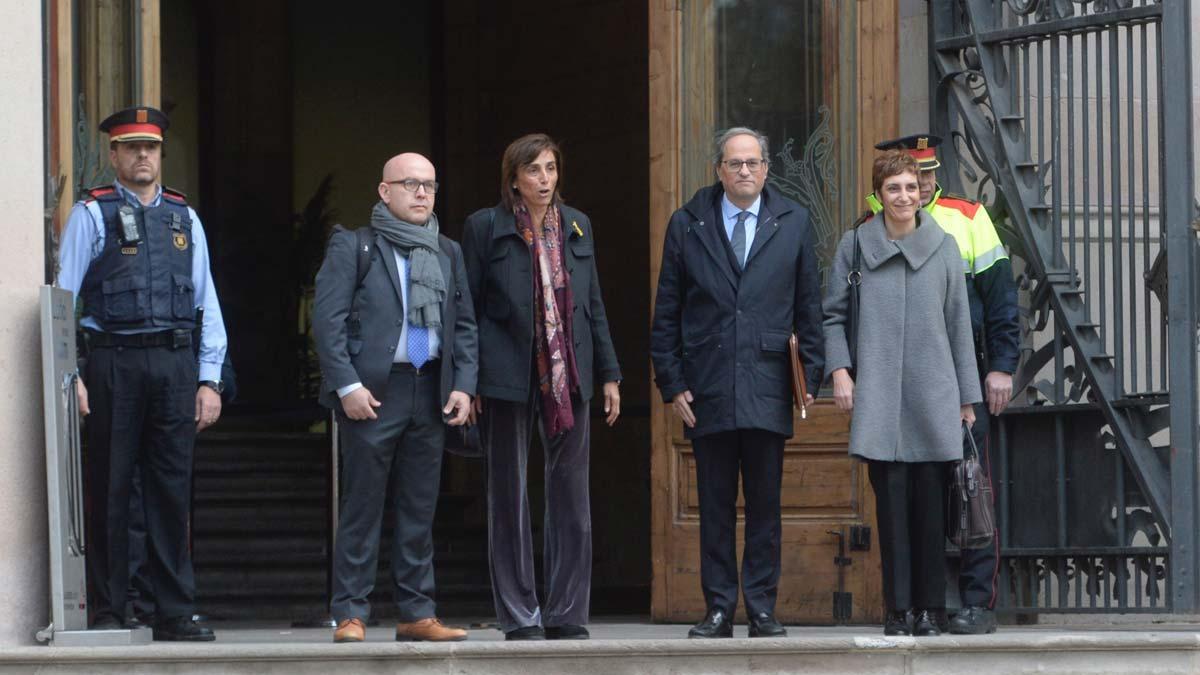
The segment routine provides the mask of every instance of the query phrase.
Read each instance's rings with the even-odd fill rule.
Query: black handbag
[[[995,532],[995,520],[992,483],[984,472],[979,460],[978,451],[970,430],[964,422],[963,432],[969,442],[969,451],[963,460],[954,463],[949,486],[946,512],[947,534],[951,541],[961,549],[979,549],[991,546]]]
[[[854,227],[853,244],[853,252],[852,265],[847,277],[849,288],[848,314],[846,324],[846,336],[851,366],[849,370],[853,378],[857,363],[857,353],[860,295],[860,289],[862,277],[861,270],[861,251],[858,239],[858,227]]]

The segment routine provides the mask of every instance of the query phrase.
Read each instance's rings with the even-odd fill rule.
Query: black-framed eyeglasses
[[[405,180],[385,181],[390,185],[396,184],[401,186],[408,192],[416,193],[419,187],[424,187],[426,194],[435,194],[440,184],[436,181],[420,181],[416,179],[403,179]]]
[[[756,173],[761,169],[768,164],[768,160],[753,158],[745,160],[733,159],[722,161],[722,165],[728,170],[735,173],[739,173],[743,165],[752,173]]]

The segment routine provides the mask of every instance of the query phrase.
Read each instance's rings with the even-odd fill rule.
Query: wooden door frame
[[[75,183],[75,169],[76,79],[74,51],[74,34],[83,28],[75,25],[74,0],[50,0],[46,7],[48,73],[50,82],[47,92],[47,124],[48,164],[45,171],[61,186],[61,194],[54,212],[53,225],[56,233],[61,232],[74,202],[72,191]],[[161,0],[131,0],[134,24],[131,28],[134,52],[129,75],[133,80],[133,97],[138,104],[161,108]],[[88,120],[94,124],[100,120]]]
[[[652,314],[667,224],[672,213],[682,204],[681,186],[682,112],[682,0],[649,0],[649,123],[650,205],[649,209],[650,287]],[[899,13],[898,0],[860,0],[857,13],[856,97],[860,116],[857,127],[859,154],[857,182],[861,195],[869,191],[873,144],[880,139],[896,136],[899,125]],[[651,618],[662,621],[668,616],[669,543],[673,514],[671,486],[675,484],[675,463],[671,459],[672,431],[667,407],[651,381],[651,545],[652,561]]]

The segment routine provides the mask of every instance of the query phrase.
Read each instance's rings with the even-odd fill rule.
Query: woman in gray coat
[[[827,367],[833,378],[835,404],[852,415],[849,454],[866,461],[877,504],[876,515],[881,551],[887,635],[938,635],[937,618],[945,610],[944,509],[948,463],[962,458],[962,424],[974,424],[973,403],[981,401],[965,286],[962,282],[960,256],[955,243],[920,206],[916,161],[900,150],[880,154],[873,166],[873,189],[885,208],[857,228],[860,276],[851,274],[856,236],[848,231],[840,241],[830,274],[824,306]],[[861,280],[855,363],[850,358],[847,329],[850,283]]]

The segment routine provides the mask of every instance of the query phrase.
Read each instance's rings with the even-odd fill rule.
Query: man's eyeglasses
[[[419,187],[424,187],[426,194],[434,194],[437,192],[439,185],[437,181],[421,181],[414,179],[404,179],[406,180],[386,181],[388,185],[399,184],[408,192],[416,193]]]
[[[766,160],[758,159],[750,159],[744,160],[733,159],[722,161],[722,165],[730,172],[739,173],[743,165],[752,173],[756,173],[768,163]]]

